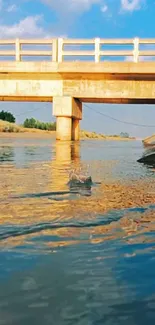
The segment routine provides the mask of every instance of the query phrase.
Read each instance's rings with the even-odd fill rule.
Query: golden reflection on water
[[[3,163],[0,167],[0,198],[1,202],[0,211],[0,225],[9,224],[18,225],[32,225],[45,222],[61,224],[63,222],[70,222],[73,224],[80,221],[87,222],[95,221],[98,215],[103,216],[110,211],[115,210],[119,210],[136,207],[143,207],[151,204],[155,204],[155,192],[154,179],[143,179],[127,182],[112,180],[111,171],[118,161],[108,161],[103,162],[95,161],[91,162],[91,167],[92,177],[94,172],[97,181],[100,180],[97,171],[102,167],[102,174],[106,175],[104,182],[97,187],[92,189],[92,196],[86,197],[77,195],[71,199],[69,193],[61,197],[61,200],[56,201],[52,195],[29,198],[12,198],[12,196],[30,193],[43,193],[57,191],[68,191],[69,172],[74,169],[86,172],[87,168],[81,160],[80,153],[80,143],[67,143],[56,142],[54,148],[55,152],[54,157],[51,161],[37,162],[39,161],[32,162],[29,166],[17,168],[14,164]],[[142,215],[141,213],[128,213],[121,218],[106,225],[98,225],[94,227],[86,228],[82,228],[66,227],[62,228],[41,230],[38,234],[26,234],[8,238],[0,243],[3,248],[7,247],[20,246],[25,243],[30,244],[32,240],[35,236],[56,236],[60,239],[56,241],[52,240],[44,241],[44,246],[55,248],[61,246],[65,246],[85,242],[90,242],[94,244],[117,238],[128,240],[128,237],[135,233],[141,235],[149,231],[155,231],[155,227],[154,220],[155,214],[154,210],[150,210]],[[13,158],[13,150],[10,149],[10,154]],[[132,239],[136,242],[139,237]],[[31,154],[33,154],[32,146],[31,142]],[[3,155],[5,150],[3,149]]]
[[[149,212],[145,212],[142,216],[140,213],[128,213],[118,221],[113,221],[109,224],[100,226],[100,225],[89,228],[80,228],[68,227],[53,229],[48,229],[39,231],[35,233],[22,235],[23,227],[21,230],[21,235],[19,236],[8,237],[7,239],[0,242],[0,247],[4,249],[9,248],[26,245],[29,246],[29,245],[40,246],[41,250],[45,250],[51,248],[52,250],[59,247],[80,244],[84,243],[88,243],[94,244],[101,243],[106,241],[120,239],[127,242],[130,244],[149,242],[154,242],[154,239],[150,239],[146,237],[147,233],[154,232],[155,230],[155,214],[153,210]],[[44,240],[48,235],[49,239],[44,241]],[[56,241],[52,238],[57,237]],[[42,236],[43,240],[39,241]]]

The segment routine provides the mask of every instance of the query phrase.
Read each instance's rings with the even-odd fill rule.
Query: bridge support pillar
[[[69,141],[72,140],[72,119],[71,117],[67,117],[59,116],[58,118],[57,116],[56,123],[56,139],[59,140]]]
[[[75,141],[79,141],[80,135],[79,119],[74,119],[73,117],[72,122],[72,140]]]
[[[56,139],[58,140],[71,141],[71,140],[75,141],[79,140],[79,122],[82,118],[82,103],[77,99],[73,98],[69,96],[55,96],[57,97],[53,97],[53,115],[57,117],[56,124]]]

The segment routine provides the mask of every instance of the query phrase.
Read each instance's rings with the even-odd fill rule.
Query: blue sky
[[[135,37],[148,38],[155,38],[155,0],[32,0],[0,0],[0,8],[1,12],[0,21],[0,38],[17,38],[15,37],[34,38],[61,36],[79,38],[92,38],[96,37],[107,38],[131,38]],[[142,137],[155,133],[155,128],[151,128],[137,127],[117,122],[104,117],[84,107],[83,112],[83,120],[81,123],[82,128],[98,131],[104,133],[115,134],[127,130],[130,134]],[[92,107],[115,118],[139,124],[155,125],[155,105],[95,105],[88,104]],[[52,113],[52,104],[48,103],[8,103],[0,102],[0,111],[2,108],[13,112],[17,118],[17,122],[21,123],[27,117],[31,116],[46,121],[53,120]]]

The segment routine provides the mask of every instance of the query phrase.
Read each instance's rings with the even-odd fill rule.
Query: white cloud
[[[124,11],[130,11],[139,10],[141,7],[143,0],[121,0],[121,6]]]
[[[7,6],[9,7],[5,10],[10,13],[13,12],[17,11],[18,7],[14,4],[13,4],[9,6]]]
[[[145,51],[148,52],[146,51],[152,52],[150,51],[155,52],[155,45],[151,44],[153,45],[148,44],[142,45],[141,43],[142,48],[139,49],[139,54],[141,54],[141,51]],[[138,61],[140,62],[147,61],[155,61],[155,56],[152,55],[148,56],[139,55]],[[133,54],[132,56],[127,56],[125,57],[125,61],[132,62],[134,57],[133,58]]]
[[[108,7],[105,3],[102,7],[101,5],[101,12],[104,13],[108,11]]]
[[[51,6],[53,9],[62,14],[63,13],[67,14],[66,13],[68,12],[77,13],[75,14],[90,10],[91,6],[95,4],[99,4],[103,1],[101,0],[57,0],[59,1],[53,0],[40,0],[45,4]]]
[[[59,14],[64,15],[71,13],[73,14],[73,13],[77,15],[86,11],[89,11],[93,5],[100,5],[100,11],[104,13],[108,11],[110,4],[112,4],[112,0],[107,0],[107,4],[102,0],[41,0],[42,3],[49,6],[54,10],[58,12]],[[124,11],[128,11],[132,12],[132,11],[140,9],[142,5],[147,0],[114,0],[118,3],[121,4],[121,9]]]
[[[138,60],[138,62],[151,61],[155,61],[155,56],[140,56]],[[129,62],[133,62],[133,56],[126,56],[124,61]]]
[[[29,16],[15,24],[11,25],[0,25],[0,38],[14,38],[18,37],[20,38],[25,37],[30,38],[35,37],[37,38],[42,37],[42,38],[50,36],[49,35],[49,33],[42,27],[42,23],[41,25],[43,19],[42,16],[37,15],[35,16]]]

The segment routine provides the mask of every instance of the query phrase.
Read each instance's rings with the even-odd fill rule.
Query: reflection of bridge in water
[[[10,175],[14,192],[20,195],[27,193],[42,193],[56,191],[64,191],[69,190],[67,183],[68,183],[69,179],[70,172],[74,169],[79,169],[81,164],[80,159],[80,142],[70,142],[66,141],[62,142],[51,142],[51,140],[46,140],[46,142],[39,141],[35,139],[33,144],[32,140],[30,143],[26,141],[18,142],[16,139],[16,142],[11,144],[6,145],[2,148],[0,148],[0,159],[1,163],[5,166],[7,165],[9,169],[5,168],[6,172],[10,170]],[[1,182],[4,177],[6,184],[7,182],[9,187],[9,179],[5,173],[1,173]]]
[[[80,167],[80,143],[76,142],[72,142],[72,143],[66,141],[62,142],[56,142],[55,145],[55,159],[51,161],[51,166],[52,180],[51,178],[52,183],[52,187],[53,187],[60,190],[66,190],[68,181],[69,181],[69,175],[71,171],[72,170]]]

